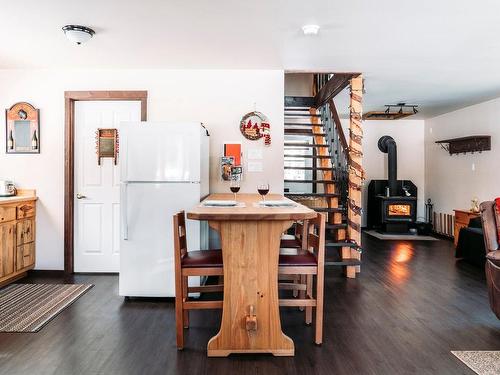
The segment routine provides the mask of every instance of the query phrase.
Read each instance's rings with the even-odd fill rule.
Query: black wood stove
[[[397,180],[397,150],[396,143],[392,137],[388,136],[382,136],[378,142],[378,146],[381,151],[388,154],[388,180],[371,180],[368,187],[367,227],[373,229],[377,229],[384,232],[393,233],[408,233],[411,225],[416,222],[417,212],[417,188],[410,180]]]

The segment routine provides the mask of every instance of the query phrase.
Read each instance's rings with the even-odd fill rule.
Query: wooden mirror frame
[[[28,102],[17,102],[8,109],[5,110],[5,114],[6,154],[40,154],[40,110],[36,108]],[[17,121],[27,122],[29,129],[28,149],[18,150],[17,147],[18,137],[15,129]],[[15,138],[13,141],[12,150],[9,146],[9,138],[12,134],[13,131]],[[33,149],[32,143],[33,137],[37,137],[36,142],[36,148]],[[25,117],[23,119],[20,115],[20,112],[24,112]]]
[[[64,93],[65,103],[65,145],[64,210],[64,269],[65,273],[74,273],[74,158],[75,122],[74,116],[75,102],[78,101],[141,101],[141,121],[147,121],[147,103],[148,91],[67,91]]]

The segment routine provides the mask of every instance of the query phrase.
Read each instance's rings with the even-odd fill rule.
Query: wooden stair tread
[[[317,183],[334,184],[335,182],[335,180],[324,180],[326,179],[320,180],[297,180],[285,179],[284,182],[287,183]]]
[[[314,97],[292,96],[285,96],[284,100],[284,104],[285,108],[288,107],[298,107],[309,108],[313,106],[314,104]]]
[[[301,147],[286,147],[285,145],[285,151],[309,151],[310,149],[311,148]]]
[[[287,157],[304,158],[322,159],[328,159],[332,158],[328,155],[298,155],[288,154],[284,154],[285,159]]]
[[[296,106],[298,107],[289,106],[291,107],[285,107],[285,112],[290,111],[303,111],[301,112],[310,111],[308,110],[312,107],[302,107]]]
[[[313,133],[312,130],[308,129],[289,129],[285,128],[284,133],[286,135],[301,135],[318,136],[325,137],[326,135],[326,133]]]
[[[285,126],[303,126],[307,127],[318,126],[323,126],[323,124],[311,124],[310,122],[306,122],[302,124],[298,122],[285,122]],[[286,131],[286,128],[285,129]]]
[[[313,170],[328,171],[332,171],[336,168],[324,167],[314,167],[316,166],[308,167],[304,167],[286,166],[285,164],[284,169],[295,170]]]
[[[321,117],[321,115],[319,114],[309,114],[311,113],[304,114],[294,113],[290,114],[286,113],[286,109],[284,115],[284,116],[288,118],[293,117]]]
[[[292,143],[286,142],[285,141],[284,146],[289,147],[309,147],[314,148],[312,147],[326,148],[330,146],[328,145],[315,144],[301,143]]]

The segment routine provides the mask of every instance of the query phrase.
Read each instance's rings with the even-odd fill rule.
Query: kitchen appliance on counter
[[[14,196],[18,193],[13,182],[9,180],[0,180],[0,197],[9,197]]]
[[[187,210],[200,202],[201,198],[209,194],[209,136],[205,128],[199,123],[123,122],[120,129],[120,148],[121,182],[120,201],[121,225],[119,295],[127,297],[175,297],[173,239],[172,218],[174,214],[182,210]],[[194,249],[208,249],[208,224],[187,220],[187,245]],[[190,280],[190,285],[197,282],[197,280]]]

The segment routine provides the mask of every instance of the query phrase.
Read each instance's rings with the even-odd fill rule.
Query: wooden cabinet
[[[35,262],[35,223],[34,219],[25,219],[17,222],[16,227],[16,271],[22,270],[22,269],[27,267],[34,266]]]
[[[27,197],[20,196],[0,199],[0,287],[23,276],[26,272],[34,267],[35,263],[35,245],[36,233],[35,228],[36,198],[33,193],[33,196]]]
[[[30,217],[34,217],[35,215],[35,203],[34,201],[32,202],[25,202],[17,205],[16,210],[17,219],[27,218]]]
[[[469,223],[470,219],[481,216],[479,215],[481,214],[472,212],[469,210],[464,210],[456,209],[454,210],[455,214],[454,235],[454,243],[457,247],[459,232],[460,234],[460,229],[463,227],[467,227]]]
[[[19,271],[28,267],[34,266],[35,262],[35,246],[33,242],[17,246],[16,251],[16,271]]]
[[[0,205],[0,223],[7,222],[11,221],[16,219],[16,206],[12,205]]]
[[[33,242],[35,239],[35,219],[26,219],[18,221],[16,226],[17,244],[18,246],[27,243]]]
[[[15,271],[15,258],[14,254],[15,248],[15,223],[5,223],[0,225],[0,280],[4,277],[6,277],[11,274]]]

